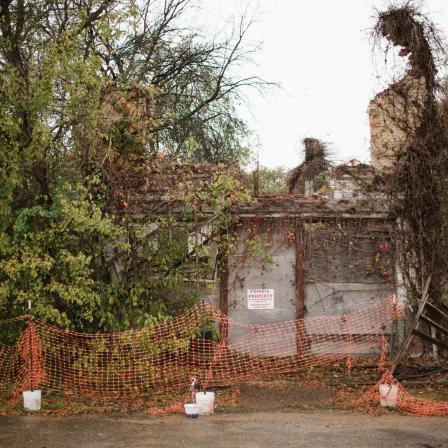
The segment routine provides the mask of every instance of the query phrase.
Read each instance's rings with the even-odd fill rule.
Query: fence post
[[[29,375],[29,389],[32,393],[34,390],[34,370],[33,347],[33,321],[32,308],[32,304],[31,300],[28,300],[28,312],[30,319],[28,327],[29,337],[28,344],[29,342],[29,364],[30,368]]]

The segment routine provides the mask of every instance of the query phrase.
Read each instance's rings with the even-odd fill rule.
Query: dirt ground
[[[0,417],[0,446],[6,448],[21,448],[29,446],[36,448],[155,448],[226,448],[231,447],[248,448],[269,447],[320,448],[324,447],[341,448],[448,448],[448,427],[446,418],[436,417],[415,417],[392,414],[375,417],[343,411],[327,411],[282,411],[218,414],[213,416],[190,419],[180,415],[158,417],[142,415],[108,417],[104,416],[42,417],[35,416],[19,417]]]
[[[244,409],[253,410],[266,410],[288,408],[296,408],[307,409],[312,408],[317,409],[328,408],[333,403],[336,396],[336,390],[328,388],[312,389],[303,389],[298,387],[294,384],[279,384],[277,388],[275,383],[270,383],[268,388],[265,383],[259,383],[257,384],[248,384],[241,387],[239,392],[238,401],[238,406]]]
[[[377,403],[361,404],[357,401],[367,391],[376,387],[379,376],[376,366],[368,363],[359,363],[353,369],[352,374],[348,375],[346,365],[342,363],[322,368],[312,368],[302,372],[261,380],[255,380],[240,385],[236,384],[214,389],[220,412],[244,412],[278,410],[347,410],[378,415],[389,413],[384,408],[380,408]],[[168,407],[176,403],[181,403],[185,400],[186,389],[175,392],[160,392],[148,397],[136,397],[130,400],[97,401],[81,396],[56,393],[44,393],[40,415],[53,415],[64,416],[86,414],[99,414],[143,412]],[[398,374],[410,376],[411,380],[403,380],[402,384],[414,397],[448,401],[448,364],[435,373],[428,376],[421,365],[402,368]],[[7,399],[0,402],[0,415],[9,416],[28,415],[23,409],[20,400],[12,401]]]

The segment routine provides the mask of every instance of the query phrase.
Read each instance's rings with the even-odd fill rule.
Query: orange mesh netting
[[[448,415],[448,402],[427,399],[416,397],[408,393],[405,389],[393,376],[390,372],[386,371],[383,375],[379,382],[358,400],[355,402],[358,404],[370,402],[371,403],[378,403],[381,398],[387,401],[390,397],[396,393],[396,404],[401,410],[412,414],[434,416],[444,416]],[[380,385],[387,385],[384,392],[380,392]],[[396,386],[397,390],[395,393],[394,389],[390,386]]]
[[[239,323],[224,315],[214,307],[202,304],[195,307],[182,316],[143,329],[109,334],[85,334],[60,329],[28,316],[29,324],[14,346],[0,345],[0,392],[17,397],[22,390],[32,389],[66,392],[98,398],[134,397],[147,395],[157,390],[186,390],[192,377],[197,378],[203,387],[230,384],[297,371],[306,367],[326,364],[346,358],[350,367],[351,355],[376,352],[384,355],[384,328],[402,315],[392,296],[372,306],[344,315],[309,317],[300,320],[261,325]],[[0,321],[0,325],[12,325],[14,321]]]

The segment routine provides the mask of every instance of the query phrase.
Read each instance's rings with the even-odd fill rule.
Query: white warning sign
[[[274,289],[247,289],[247,308],[255,310],[268,309],[274,309]]]

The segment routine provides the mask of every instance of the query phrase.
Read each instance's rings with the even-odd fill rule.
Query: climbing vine
[[[410,300],[414,301],[420,298],[426,280],[431,276],[430,297],[436,302],[441,302],[448,263],[448,252],[446,244],[447,228],[447,218],[446,199],[448,195],[446,179],[447,167],[446,149],[448,145],[448,136],[446,132],[446,114],[441,114],[441,106],[437,99],[440,86],[436,68],[445,64],[447,59],[443,41],[435,27],[411,1],[403,5],[390,7],[379,14],[374,34],[378,39],[387,39],[391,45],[400,47],[400,55],[408,57],[408,69],[403,79],[391,85],[378,99],[384,109],[380,112],[387,114],[392,131],[404,137],[394,141],[393,156],[396,164],[383,175],[384,190],[391,196],[398,221],[396,236],[398,244],[400,265]],[[387,139],[382,145],[388,145]],[[390,149],[384,147],[385,153]]]

